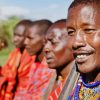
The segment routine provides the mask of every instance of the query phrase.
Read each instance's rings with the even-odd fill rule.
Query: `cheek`
[[[37,51],[41,49],[43,45],[43,42],[40,40],[35,40],[37,41],[33,41],[32,44],[32,48],[36,50]]]
[[[17,41],[18,40],[18,36],[14,36],[13,39],[13,41]]]
[[[58,52],[57,50],[55,54],[56,58],[55,62],[57,62],[57,65],[60,66],[64,65],[71,62],[73,60],[73,56],[71,51],[66,47],[64,47],[64,48],[59,50]]]
[[[24,37],[18,39],[22,42],[24,41]]]
[[[72,50],[73,43],[74,45],[75,37],[73,36],[68,36],[68,40],[66,45],[67,45],[67,43]]]
[[[38,44],[34,41],[30,41],[28,45],[30,45],[30,47],[32,50],[36,49],[37,45],[35,44]]]
[[[54,50],[54,52],[57,60],[58,59],[60,62],[62,58],[64,61],[63,57],[64,59],[66,55],[66,47],[62,45],[57,46]]]
[[[97,54],[99,50],[100,53],[100,35],[99,34],[95,34],[95,35],[90,38],[90,37],[87,38],[87,42],[93,49],[94,47],[94,49]],[[100,54],[99,53],[99,55],[100,55]]]
[[[99,66],[100,69],[100,35],[97,36],[95,36],[94,41],[94,46],[96,47],[94,47],[96,51],[96,59],[95,57],[96,61],[98,67]]]
[[[95,51],[94,58],[95,66],[99,66],[100,69],[100,33],[98,34],[94,34],[96,35],[90,38],[88,36],[87,41],[87,42]]]
[[[94,37],[93,42],[94,43],[95,47],[100,49],[100,33],[98,35],[97,33]]]
[[[92,34],[94,35],[86,36],[87,43],[89,43],[92,47],[96,49],[99,48],[100,48],[100,32],[95,32],[97,33]]]

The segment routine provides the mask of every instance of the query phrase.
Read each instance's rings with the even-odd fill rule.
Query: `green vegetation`
[[[5,38],[9,44],[9,46],[12,42],[13,33],[13,29],[16,24],[20,19],[16,17],[12,16],[14,17],[9,17],[7,20],[1,21],[0,26],[0,37],[5,37]]]
[[[0,52],[0,64],[2,67],[5,63],[11,51],[13,50],[14,46],[12,46],[14,45],[10,46],[6,48],[1,51]]]
[[[1,21],[0,22],[0,37],[3,38],[1,37],[5,38],[5,39],[7,42],[8,46],[0,51],[0,65],[4,65],[4,64],[6,61],[8,57],[8,56],[12,50],[13,50],[14,46],[12,42],[13,34],[13,29],[18,21],[21,19],[15,16],[11,16],[13,17],[9,17],[7,20]]]

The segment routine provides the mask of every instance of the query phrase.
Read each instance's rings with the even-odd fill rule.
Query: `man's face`
[[[26,38],[24,43],[25,45],[25,47],[31,56],[32,55],[37,54],[40,50],[41,52],[42,46],[43,48],[43,44],[42,35],[41,37],[38,33],[39,31],[39,27],[37,26],[33,26],[27,30],[26,33]]]
[[[51,27],[48,31],[46,37],[43,50],[44,52],[44,54],[47,60],[47,62],[49,66],[49,68],[55,68],[55,69],[60,67],[60,68],[72,61],[72,59],[73,59],[71,50],[68,44],[68,39],[67,37],[68,35],[65,28],[65,24],[63,24],[59,23],[61,24],[56,24],[52,26]]]
[[[99,69],[100,67],[100,22],[99,18],[100,20],[100,15],[97,11],[97,10],[96,6],[92,6],[88,5],[87,6],[83,5],[79,5],[75,7],[70,9],[68,14],[68,18],[67,27],[68,33],[70,37],[70,39],[72,42],[72,46],[75,59],[78,66],[79,71],[83,73],[87,73],[91,72],[96,69]]]
[[[14,31],[14,34],[13,41],[16,47],[20,48],[24,46],[25,34],[24,35],[25,27],[26,26],[20,25],[19,26],[18,25]]]

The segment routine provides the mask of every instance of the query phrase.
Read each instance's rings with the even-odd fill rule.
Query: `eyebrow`
[[[22,35],[24,34],[19,34],[19,32],[14,32],[14,35]]]
[[[73,24],[67,24],[66,29],[75,29],[73,27],[75,26],[70,26]],[[88,23],[84,22],[81,26],[87,26],[92,25],[93,27],[93,24]]]
[[[83,26],[88,26],[93,24],[86,23],[86,22],[81,25]]]
[[[70,26],[67,26],[66,29],[73,29],[74,31],[74,28]]]

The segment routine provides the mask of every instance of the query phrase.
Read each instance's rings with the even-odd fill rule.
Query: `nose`
[[[74,38],[74,39],[72,47],[74,50],[82,47],[86,46],[86,43],[85,38],[86,38],[84,34],[85,33],[79,32],[77,32]]]
[[[19,41],[17,40],[19,39],[18,36],[14,36],[13,38],[13,42]]]
[[[29,42],[28,38],[25,38],[24,43],[25,47]]]
[[[50,53],[51,47],[50,43],[51,45],[51,43],[49,41],[45,44],[44,45],[43,51],[46,55],[49,51]]]

